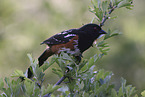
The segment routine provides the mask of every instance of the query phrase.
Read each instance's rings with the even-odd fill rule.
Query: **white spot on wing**
[[[67,34],[68,33],[67,30],[61,33],[62,34]]]
[[[57,41],[59,40],[53,37],[54,40]]]
[[[69,34],[63,37],[66,38],[73,36],[76,36],[76,34]]]

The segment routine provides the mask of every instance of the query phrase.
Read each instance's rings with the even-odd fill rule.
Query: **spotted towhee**
[[[94,41],[104,34],[106,34],[106,32],[101,29],[101,27],[96,24],[87,24],[81,27],[82,28],[74,29],[66,30],[51,37],[41,43],[41,44],[45,44],[49,46],[48,47],[42,54],[38,59],[39,63],[39,66],[42,66],[45,61],[52,55],[54,54],[58,54],[63,51],[64,52],[65,52],[73,56],[79,61],[81,60],[82,54],[82,53],[90,47],[91,47]],[[32,73],[29,67],[28,72],[28,78],[31,78],[33,74]]]

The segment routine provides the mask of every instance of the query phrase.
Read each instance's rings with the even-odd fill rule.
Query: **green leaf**
[[[62,53],[63,59],[71,61],[73,61],[70,56],[66,53],[62,52],[61,55]]]
[[[112,37],[116,36],[121,34],[121,33],[116,31],[112,32],[109,28],[108,31],[104,38],[104,40],[105,40]]]
[[[110,37],[116,36],[121,34],[120,33],[116,33],[118,32],[111,34],[111,36]]]
[[[4,79],[7,85],[7,87],[11,87],[10,84],[10,79],[6,77],[4,78],[6,79]]]
[[[79,70],[80,72],[82,68],[86,65],[87,61],[86,60],[82,60],[79,65]]]
[[[98,18],[99,22],[101,22],[103,18],[103,11],[101,9],[97,8],[93,11],[95,11],[95,14]]]
[[[32,54],[31,56],[31,54],[27,54],[27,55],[29,59],[31,64],[33,64]]]
[[[97,72],[96,80],[101,80],[99,79],[104,77],[104,70],[102,69],[103,70],[99,70],[98,74]]]
[[[115,19],[119,16],[111,16],[113,17],[109,17],[109,19]]]
[[[89,6],[89,11],[93,13],[95,13],[94,9]]]
[[[53,87],[50,92],[53,92],[62,87],[60,86],[53,86]]]
[[[88,68],[88,66],[86,64],[84,65],[83,66],[81,69],[82,72],[86,71]]]
[[[82,65],[81,66],[83,67],[80,67],[80,71],[83,72],[88,70],[93,66],[96,61],[98,61],[99,57],[96,55],[98,54],[95,55],[89,59],[87,63],[86,62]]]
[[[122,87],[119,88],[118,97],[122,97],[124,94],[122,88]]]
[[[107,39],[110,38],[111,31],[112,30],[108,29],[107,33],[104,38],[105,41]]]
[[[94,66],[94,58],[93,56],[90,60],[89,58],[88,64],[87,62],[88,68],[92,67],[93,64]]]
[[[42,95],[47,95],[45,94],[51,93],[60,88],[62,86],[56,86],[49,84],[48,85],[46,89],[45,90],[43,86],[43,91]]]
[[[97,0],[98,6],[99,9],[101,5],[101,0]]]
[[[141,95],[144,97],[145,97],[145,89],[142,93],[141,91]]]
[[[43,64],[40,68],[44,71],[43,72],[49,68],[52,64],[47,63]]]
[[[59,76],[60,79],[63,75],[61,70],[54,68],[52,68],[52,72],[57,75]]]
[[[119,3],[117,7],[119,8],[124,7],[132,7],[130,2],[123,1]]]
[[[118,97],[117,94],[116,90],[114,89],[112,89],[111,92],[111,97]],[[120,97],[121,97],[121,96],[120,95]]]
[[[21,77],[19,76],[24,77],[25,77],[24,73],[20,70],[15,70],[13,74],[12,73],[11,77]]]
[[[57,59],[54,55],[51,59],[51,62],[50,63],[46,63],[39,68],[42,68],[43,72],[48,69],[48,68],[56,62]]]
[[[121,85],[123,93],[125,93],[126,89],[125,87],[126,85],[126,80],[123,78],[121,78]]]
[[[111,0],[111,4],[112,2],[114,7],[115,6],[119,4],[122,0]]]
[[[109,83],[113,74],[112,72],[110,73],[111,72],[106,72],[105,74],[106,76],[104,80],[104,83]]]
[[[4,83],[2,78],[0,78],[0,90],[2,90],[4,86]]]
[[[133,10],[131,9],[135,6],[134,5],[130,5],[130,6],[125,7],[130,10]]]
[[[108,9],[108,1],[103,1],[102,4],[102,8],[104,13],[106,13]]]
[[[109,47],[108,43],[105,43],[105,41],[102,41],[98,43],[97,47]]]

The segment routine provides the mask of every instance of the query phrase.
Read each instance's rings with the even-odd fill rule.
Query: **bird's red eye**
[[[94,27],[94,29],[97,29],[97,27]]]

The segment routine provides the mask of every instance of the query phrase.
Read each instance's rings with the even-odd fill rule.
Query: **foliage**
[[[0,91],[2,92],[1,97],[41,97],[49,93],[53,93],[54,91],[58,91],[61,93],[56,96],[68,97],[67,96],[75,97],[73,96],[79,97],[83,96],[84,97],[88,96],[91,97],[95,97],[93,96],[100,97],[139,97],[134,93],[136,92],[135,88],[130,85],[126,85],[126,80],[122,78],[121,79],[121,86],[118,91],[113,88],[115,87],[111,79],[113,75],[113,73],[102,69],[100,70],[94,70],[95,64],[100,59],[102,55],[95,55],[91,58],[88,60],[83,60],[80,64],[76,64],[73,57],[72,57],[65,53],[61,53],[59,56],[55,56],[53,57],[51,62],[55,63],[53,61],[54,59],[60,68],[57,69],[55,68],[52,69],[54,73],[58,75],[59,77],[66,76],[67,76],[67,79],[65,79],[65,85],[61,86],[51,85],[50,83],[46,88],[43,84],[43,79],[44,81],[43,75],[40,79],[41,74],[45,75],[43,69],[44,68],[39,68],[36,62],[36,60],[32,61],[33,60],[31,56],[29,55],[28,55],[31,62],[32,69],[34,73],[34,77],[33,80],[32,80],[25,78],[24,82],[19,79],[10,81],[10,79],[9,78],[5,78],[3,83],[3,79],[0,79]],[[24,76],[24,75],[21,70],[16,70],[12,75],[12,77],[15,77]],[[46,64],[45,68],[50,66],[51,64]],[[140,95],[144,96],[144,90]],[[4,83],[4,81],[7,86],[5,89]],[[35,68],[32,66],[35,65]]]
[[[116,16],[114,17],[110,17],[110,14],[115,10],[113,9],[120,8],[124,7],[128,9],[132,9],[133,5],[132,2],[133,4],[133,0],[92,0],[92,2],[93,8],[89,7],[90,12],[94,13],[96,16],[97,21],[100,23],[102,23],[106,21],[107,20],[103,20],[104,18],[107,19],[112,19],[116,18]],[[102,24],[101,25],[102,27]]]
[[[19,95],[24,95],[20,97],[39,97],[40,97],[47,94],[48,93],[50,93],[57,90],[57,89],[61,87],[60,86],[56,86],[49,84],[48,84],[46,88],[43,84],[42,86],[43,81],[44,73],[43,73],[41,68],[39,68],[37,64],[37,60],[33,60],[30,54],[28,54],[28,56],[30,60],[31,65],[29,66],[31,66],[35,77],[34,76],[33,81],[24,76],[28,74],[23,74],[22,71],[18,70],[15,70],[11,77],[25,77],[24,79],[26,80],[22,81],[21,80],[20,78],[16,80],[13,79],[11,82],[9,78],[5,78],[3,83],[3,79],[0,80],[0,90],[2,93],[0,97],[19,97],[21,96]],[[7,87],[6,89],[4,86],[4,82],[6,83]]]

